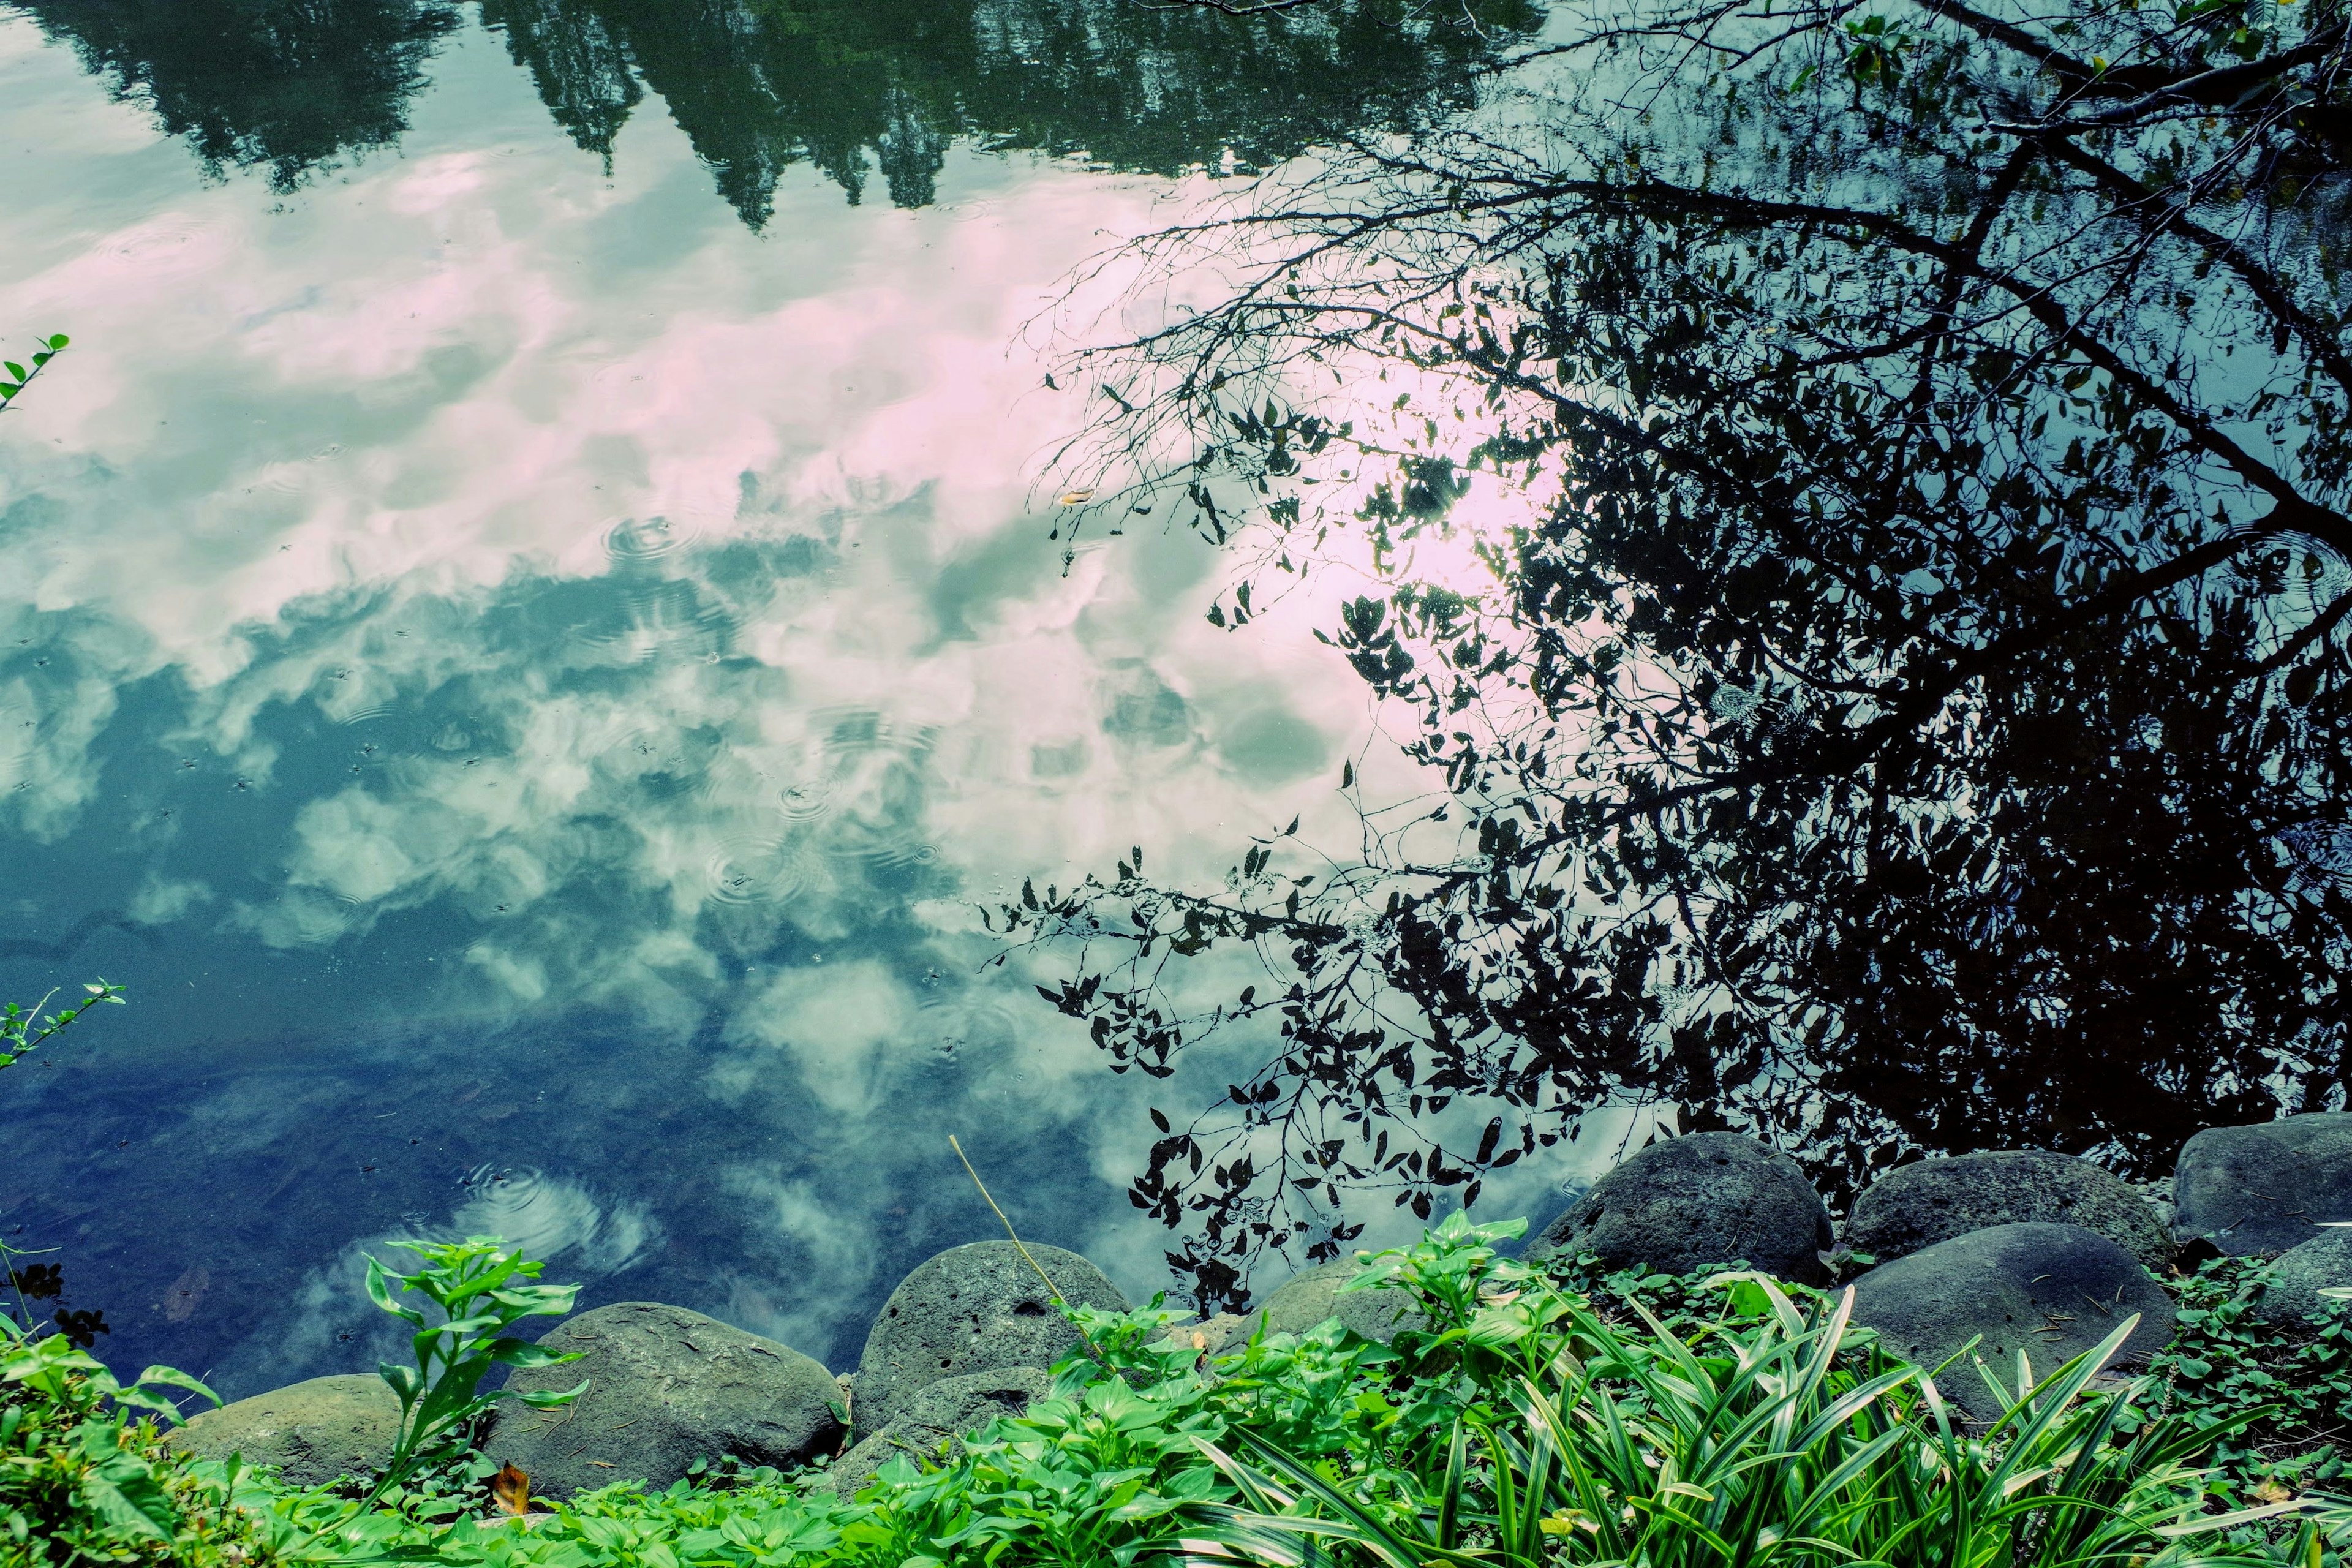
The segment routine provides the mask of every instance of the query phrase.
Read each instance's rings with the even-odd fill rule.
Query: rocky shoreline
[[[1527,1243],[1528,1258],[1592,1254],[1604,1266],[1685,1273],[1733,1260],[1802,1284],[1851,1276],[1855,1320],[1922,1364],[1936,1365],[1975,1338],[1987,1368],[2012,1378],[2021,1352],[2042,1373],[2097,1343],[2130,1315],[2140,1318],[2117,1365],[2137,1366],[2172,1339],[2175,1308],[2156,1277],[2216,1255],[2275,1258],[2256,1311],[2279,1322],[2304,1320],[2326,1304],[2316,1292],[2352,1282],[2352,1112],[2323,1112],[2198,1133],[2183,1148],[2170,1183],[2145,1190],[2088,1162],[2040,1151],[1999,1150],[1897,1166],[1861,1194],[1841,1228],[1789,1156],[1739,1134],[1704,1131],[1651,1145],[1610,1172]],[[897,1454],[930,1455],[1045,1393],[1049,1367],[1079,1343],[1033,1269],[1009,1241],[980,1241],[943,1251],[912,1271],[882,1307],[855,1373],[838,1376],[793,1348],[675,1305],[626,1301],[576,1314],[541,1337],[582,1360],[509,1379],[517,1392],[589,1383],[578,1402],[552,1412],[503,1405],[483,1446],[487,1458],[527,1470],[539,1495],[560,1500],[624,1479],[667,1487],[701,1458],[791,1468],[833,1456],[825,1484],[853,1489]],[[376,1376],[316,1378],[194,1416],[171,1441],[203,1456],[278,1466],[294,1486],[314,1486],[379,1466],[390,1447],[398,1406]],[[1225,1315],[1177,1331],[1212,1355],[1259,1331],[1297,1333],[1335,1315],[1360,1335],[1386,1342],[1410,1321],[1396,1291],[1338,1292],[1357,1266],[1349,1259],[1300,1273],[1244,1315]],[[1065,1249],[1033,1244],[1027,1250],[1067,1301],[1123,1311],[1130,1303],[1091,1262]],[[1979,1378],[1953,1376],[1938,1384],[1965,1410],[1990,1397]]]

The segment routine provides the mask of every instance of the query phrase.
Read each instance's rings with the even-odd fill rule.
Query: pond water
[[[105,976],[131,994],[0,1079],[9,1147],[0,1222],[16,1246],[58,1247],[73,1303],[106,1311],[110,1361],[182,1364],[231,1396],[371,1363],[382,1332],[357,1286],[362,1254],[404,1232],[497,1231],[532,1247],[594,1302],[650,1297],[698,1308],[850,1366],[881,1295],[923,1255],[993,1231],[944,1143],[958,1131],[1031,1237],[1087,1250],[1138,1297],[1165,1284],[1161,1234],[1127,1202],[1147,1086],[1116,1078],[1034,991],[1051,962],[998,954],[975,906],[1149,845],[1161,870],[1214,872],[1246,835],[1315,808],[1371,726],[1358,680],[1293,616],[1231,637],[1202,621],[1221,565],[1204,545],[1140,527],[1063,560],[1042,453],[1079,415],[1044,386],[1038,318],[1076,264],[1321,134],[1442,108],[1498,35],[1412,34],[1378,0],[1254,30],[1109,0],[697,0],[43,1],[0,6],[0,142],[8,153],[0,320],[13,358],[37,331],[76,339],[0,426],[0,995]],[[1540,1206],[1552,1170],[1489,1198]]]

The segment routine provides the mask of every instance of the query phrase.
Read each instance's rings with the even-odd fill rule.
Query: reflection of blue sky
[[[184,159],[19,22],[0,22],[0,130],[42,151],[13,163],[5,319],[78,340],[0,435],[0,790],[7,994],[98,972],[131,984],[135,1004],[1,1086],[21,1115],[19,1237],[62,1244],[79,1294],[118,1322],[111,1353],[216,1371],[228,1392],[364,1363],[372,1315],[353,1293],[361,1248],[415,1226],[491,1227],[535,1242],[597,1300],[655,1295],[710,1310],[846,1365],[877,1297],[921,1255],[987,1232],[942,1143],[961,1130],[1037,1237],[1088,1249],[1140,1294],[1157,1286],[1160,1245],[1122,1196],[1143,1088],[1103,1073],[1082,1031],[1040,1005],[1019,964],[994,970],[970,902],[1109,860],[1135,842],[1176,875],[1222,865],[1243,833],[1337,804],[1321,784],[1364,721],[1360,688],[1297,626],[1229,638],[1201,622],[1214,561],[1187,542],[1137,535],[1063,572],[1029,498],[1032,455],[1070,418],[1010,343],[1066,267],[1154,216],[1160,188],[1040,165],[951,157],[936,209],[847,209],[813,176],[784,184],[764,238],[746,233],[659,116],[635,117],[611,180],[583,164],[478,37],[451,44],[404,149],[279,205],[256,183],[194,185]]]

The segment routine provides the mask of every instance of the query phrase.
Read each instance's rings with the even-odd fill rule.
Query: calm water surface
[[[943,1143],[959,1131],[1034,1237],[1086,1249],[1139,1296],[1163,1283],[1160,1237],[1125,1201],[1144,1089],[1105,1073],[1080,1030],[1035,998],[1045,965],[996,967],[975,903],[1149,844],[1161,869],[1213,871],[1244,834],[1314,809],[1371,725],[1356,680],[1293,619],[1235,638],[1202,621],[1220,565],[1201,545],[1141,528],[1062,565],[1038,456],[1078,415],[1045,389],[1032,321],[1075,263],[1182,208],[1229,171],[1458,92],[1475,39],[1400,40],[1391,7],[1361,3],[1259,44],[1126,5],[379,0],[299,7],[195,0],[0,5],[0,140],[7,167],[0,327],[16,358],[36,331],[77,340],[0,432],[0,995],[105,975],[132,994],[0,1082],[7,1145],[0,1223],[18,1246],[57,1246],[77,1303],[107,1310],[110,1360],[184,1364],[231,1395],[372,1363],[380,1332],[357,1285],[362,1253],[415,1230],[496,1230],[533,1246],[595,1301],[650,1297],[698,1307],[848,1366],[881,1294],[922,1255],[992,1230]]]

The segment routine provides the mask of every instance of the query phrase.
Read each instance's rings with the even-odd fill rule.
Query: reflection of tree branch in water
[[[118,930],[131,935],[152,950],[165,945],[159,929],[135,921],[120,911],[100,910],[87,913],[72,924],[54,942],[42,942],[27,939],[0,939],[0,958],[36,958],[59,963],[72,958],[91,937],[107,929]]]
[[[1134,864],[1002,910],[1001,924],[1077,955],[1049,999],[1089,1026],[1116,1068],[1170,1078],[1207,1041],[1246,1060],[1214,1107],[1160,1129],[1135,1201],[1189,1235],[1177,1257],[1205,1299],[1233,1300],[1265,1247],[1333,1248],[1355,1230],[1349,1194],[1429,1212],[1614,1103],[1665,1100],[1796,1147],[1832,1186],[1857,1183],[1906,1149],[2050,1145],[2154,1167],[2200,1125],[2344,1103],[2352,1083],[2352,385],[2347,279],[2319,255],[2352,221],[2343,120],[2352,68],[2342,20],[2074,11],[2056,18],[1932,0],[1886,6],[1591,2],[1564,14],[1571,37],[1498,66],[1477,119],[1411,142],[1361,137],[1107,260],[1160,280],[1219,278],[1213,301],[1063,367],[1107,395],[1070,464],[1106,514],[1171,510],[1269,577],[1339,562],[1373,580],[1325,636],[1408,731],[1401,756],[1443,789],[1383,808],[1345,771],[1359,852],[1316,864],[1295,832],[1255,838],[1218,891],[1162,885]],[[1258,982],[1234,997],[1192,960],[1235,951]],[[1244,583],[1211,619],[1238,627],[1267,601]]]

